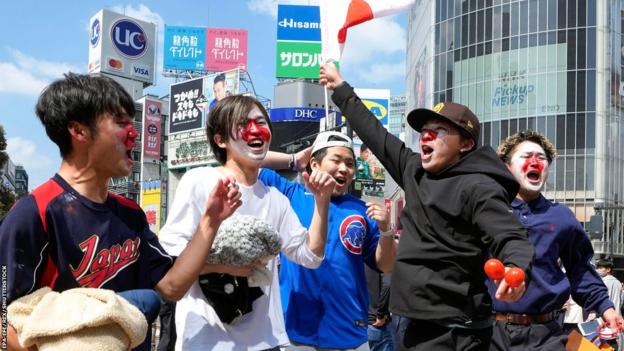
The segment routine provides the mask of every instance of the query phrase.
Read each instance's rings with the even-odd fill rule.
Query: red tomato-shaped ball
[[[484,268],[485,273],[490,279],[495,280],[502,280],[505,275],[505,268],[501,261],[497,259],[493,258],[486,261]]]
[[[510,269],[509,270],[505,275],[505,280],[509,286],[514,288],[520,286],[525,279],[525,274],[523,270],[519,268],[515,267]]]

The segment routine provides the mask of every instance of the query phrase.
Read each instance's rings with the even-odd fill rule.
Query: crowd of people
[[[109,179],[130,174],[137,133],[133,128],[134,102],[119,84],[107,77],[69,74],[44,89],[35,109],[50,139],[58,145],[62,161],[57,173],[17,203],[0,222],[0,263],[6,271],[4,304],[9,307],[1,342],[10,350],[60,349],[113,337],[124,349],[149,350],[151,337],[145,325],[155,321],[163,298],[163,336],[160,349],[195,350],[564,350],[571,328],[564,324],[562,309],[573,302],[590,317],[601,317],[607,327],[619,332],[623,322],[620,311],[622,286],[612,275],[612,264],[603,260],[592,266],[594,253],[588,236],[569,208],[546,199],[541,193],[557,151],[542,134],[527,129],[510,136],[495,150],[488,146],[479,147],[480,121],[466,105],[442,101],[431,109],[419,108],[408,113],[407,123],[422,136],[416,151],[383,128],[331,62],[321,65],[319,81],[333,92],[332,99],[365,145],[356,159],[352,139],[339,132],[320,132],[311,147],[293,155],[269,152],[273,132],[267,111],[255,98],[241,95],[222,96],[211,106],[205,132],[219,166],[190,169],[180,180],[165,224],[158,237],[150,231],[145,215],[136,203],[108,191]],[[400,218],[403,233],[397,241],[384,203],[365,202],[348,193],[355,176],[371,173],[364,163],[370,152],[404,191],[407,204]],[[121,302],[135,317],[119,318],[96,307],[66,308],[67,300],[56,297],[88,288],[113,292],[107,299]],[[500,259],[506,272],[520,267],[526,278],[518,285],[487,277],[482,267],[488,258]],[[246,216],[254,218],[252,241],[214,240],[220,235],[234,236]],[[67,321],[93,321],[81,324],[41,325],[39,317],[53,311],[65,311]],[[290,181],[271,169],[300,172],[303,182]],[[216,241],[227,261],[214,263]],[[136,328],[147,331],[143,339],[134,338]]]

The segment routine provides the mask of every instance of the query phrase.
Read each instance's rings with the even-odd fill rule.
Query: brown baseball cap
[[[480,134],[480,124],[478,119],[468,107],[463,105],[451,102],[440,102],[434,106],[432,110],[421,108],[412,110],[407,117],[407,121],[414,130],[421,132],[422,127],[425,122],[432,118],[436,118],[445,120],[455,125],[463,132],[464,132],[474,140],[476,146],[478,142]]]

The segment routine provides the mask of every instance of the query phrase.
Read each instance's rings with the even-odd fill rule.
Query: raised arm
[[[158,283],[155,290],[168,299],[174,301],[181,299],[188,290],[194,281],[196,281],[205,264],[217,231],[222,221],[231,215],[241,204],[241,196],[234,178],[218,179],[216,185],[208,197],[206,208],[201,217],[196,231],[192,239],[178,257],[174,265]]]
[[[271,151],[268,152],[265,158],[261,163],[262,167],[270,168],[276,170],[280,170],[289,169],[293,171],[301,172],[305,171],[311,156],[312,145],[294,154],[290,154]]]

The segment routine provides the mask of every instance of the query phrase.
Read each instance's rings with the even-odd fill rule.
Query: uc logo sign
[[[101,25],[99,19],[96,18],[91,25],[90,32],[90,42],[92,47],[96,47],[99,41],[101,32]]]
[[[142,27],[135,22],[128,19],[120,19],[113,24],[111,30],[111,37],[113,45],[120,54],[131,59],[136,59],[142,57],[147,50],[147,37]]]

